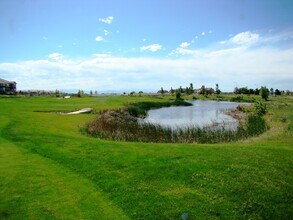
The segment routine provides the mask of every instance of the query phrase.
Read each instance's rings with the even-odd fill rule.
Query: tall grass
[[[145,114],[145,105],[148,109],[151,105],[151,103],[142,103],[129,106],[124,110],[109,111],[102,114],[86,126],[85,131],[92,136],[104,139],[123,141],[151,142],[168,143],[214,143],[235,141],[240,139],[244,139],[251,136],[258,135],[265,131],[267,128],[266,122],[261,116],[253,114],[247,116],[246,123],[240,124],[235,130],[227,129],[224,126],[215,128],[215,126],[199,128],[201,127],[192,126],[174,129],[156,124],[147,123],[138,121],[136,117]]]

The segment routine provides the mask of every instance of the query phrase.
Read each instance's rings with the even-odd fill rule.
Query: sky
[[[214,87],[217,82],[222,91],[233,91],[234,87],[245,87],[253,88],[264,86],[286,90],[293,90],[293,0],[287,0],[138,0],[0,0],[0,78],[17,82],[17,88],[21,90],[31,89],[62,90],[82,89],[87,90],[127,92],[132,91],[157,91],[162,87],[167,90],[171,88],[185,87],[192,83],[196,89],[202,86]]]

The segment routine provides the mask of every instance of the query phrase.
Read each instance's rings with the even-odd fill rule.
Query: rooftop
[[[13,81],[8,81],[0,78],[0,83],[17,83]]]

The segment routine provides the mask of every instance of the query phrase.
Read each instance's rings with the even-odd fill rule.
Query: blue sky
[[[0,0],[0,78],[18,81],[18,89],[78,89],[103,91],[107,90],[128,91],[132,90],[155,91],[162,86],[167,89],[171,87],[187,86],[191,82],[198,87],[203,84],[213,87],[218,82],[223,91],[232,90],[236,85],[254,87],[264,85],[275,88],[293,90],[293,0],[159,0],[138,1],[130,0],[121,1],[115,0],[73,0]]]

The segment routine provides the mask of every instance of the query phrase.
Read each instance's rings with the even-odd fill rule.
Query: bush
[[[260,94],[263,100],[264,99],[266,102],[268,100],[269,92],[269,90],[265,87],[262,86],[260,90]]]
[[[235,102],[245,102],[243,95],[239,95],[235,97],[232,97],[231,96],[230,101]]]
[[[248,136],[253,136],[258,135],[264,132],[267,128],[267,126],[264,118],[263,118],[258,115],[256,115],[252,114],[248,116],[246,124],[247,126],[247,132]]]
[[[147,114],[146,110],[143,110],[143,109],[136,106],[129,106],[127,109],[129,114],[135,117],[141,117],[146,115]]]
[[[176,90],[176,100],[180,100],[181,98],[181,92],[178,90]]]
[[[256,114],[260,116],[265,115],[267,112],[267,107],[265,103],[260,100],[256,100],[254,103],[255,111],[256,109]]]
[[[238,105],[236,108],[237,110],[245,113],[252,112],[253,112],[253,108],[249,105],[250,106],[244,105]]]

